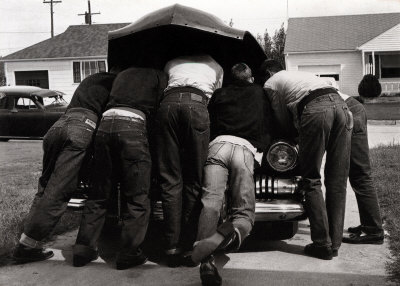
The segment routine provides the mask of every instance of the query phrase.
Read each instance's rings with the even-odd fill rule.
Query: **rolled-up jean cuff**
[[[43,247],[43,243],[40,241],[35,240],[29,237],[24,233],[22,233],[19,243],[25,246],[32,248],[41,249]]]
[[[165,250],[165,254],[168,255],[176,255],[182,253],[182,250],[179,248],[172,248],[174,249],[169,249]]]
[[[227,238],[231,237],[235,230],[233,225],[232,222],[228,221],[227,221],[218,226],[217,231],[220,234],[226,238]]]
[[[79,244],[75,244],[73,247],[73,255],[76,255],[84,257],[93,257],[93,256],[97,251],[97,250],[91,247],[84,245]]]

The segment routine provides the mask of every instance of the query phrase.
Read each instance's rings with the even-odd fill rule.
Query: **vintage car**
[[[5,141],[12,139],[42,139],[48,130],[60,117],[65,111],[68,104],[63,98],[64,93],[32,86],[5,86],[0,88],[0,140]]]
[[[224,68],[224,85],[229,84],[230,68],[239,61],[247,63],[256,72],[266,56],[258,42],[249,32],[236,29],[227,25],[215,16],[202,11],[176,4],[148,14],[129,25],[118,30],[109,32],[108,57],[108,66],[128,66],[132,65],[162,69],[168,60],[179,55],[191,53],[208,53]],[[299,176],[297,147],[293,144],[276,138],[266,154],[261,167],[255,170],[256,214],[256,222],[252,234],[270,239],[288,239],[296,234],[298,227],[298,221],[307,218],[303,205],[304,195],[301,189],[301,180]],[[162,220],[162,207],[157,195],[157,184],[155,184],[152,200],[153,211],[152,216],[154,220]],[[115,219],[119,220],[122,206],[120,198],[121,194],[117,190],[111,209]],[[229,196],[226,203],[229,204]]]

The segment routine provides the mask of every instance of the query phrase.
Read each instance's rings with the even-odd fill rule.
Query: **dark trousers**
[[[359,211],[360,220],[363,230],[367,233],[372,234],[383,233],[382,222],[378,200],[376,191],[373,185],[369,156],[369,152],[367,126],[367,119],[365,109],[363,105],[355,99],[350,97],[346,101],[347,104],[350,110],[353,114],[354,121],[354,125],[351,140],[351,147],[350,166],[349,177],[350,183],[355,193]]]
[[[164,215],[166,246],[167,253],[177,253],[179,248],[190,249],[196,238],[198,218],[200,211],[200,198],[203,167],[207,157],[209,138],[209,117],[205,98],[199,95],[186,92],[184,93],[173,93],[166,96],[161,103],[156,116],[156,146],[162,202]]]
[[[76,243],[79,253],[74,250],[74,254],[85,255],[85,249],[96,249],[98,240],[104,223],[111,191],[114,183],[120,182],[120,189],[126,200],[122,215],[123,224],[121,237],[122,241],[121,252],[128,254],[136,254],[138,248],[143,241],[146,233],[149,219],[150,209],[149,194],[150,184],[151,162],[146,127],[144,121],[127,117],[103,117],[95,138],[93,189],[85,206]]]
[[[30,212],[27,217],[24,229],[24,234],[33,240],[40,241],[46,237],[53,229],[65,211],[72,194],[76,191],[79,181],[79,173],[87,151],[91,144],[94,130],[97,120],[97,116],[89,110],[81,108],[72,108],[67,111],[48,131],[43,140],[43,168],[39,183],[38,191],[34,199]]]
[[[344,100],[337,94],[333,93],[320,96],[306,105],[301,116],[299,132],[300,136],[299,149],[300,167],[304,182],[305,204],[310,223],[312,241],[321,246],[330,246],[334,249],[338,249],[342,241],[346,195],[346,188],[349,168],[352,119]],[[321,179],[320,170],[325,150],[326,152],[325,176],[326,198],[325,202],[321,189]]]

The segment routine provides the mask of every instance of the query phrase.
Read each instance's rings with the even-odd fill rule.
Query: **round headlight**
[[[266,159],[270,166],[275,170],[280,172],[284,172],[292,169],[296,166],[298,158],[298,151],[296,147],[288,143],[283,141],[279,141],[272,145],[267,153]]]

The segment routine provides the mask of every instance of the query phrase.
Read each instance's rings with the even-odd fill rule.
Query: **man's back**
[[[209,104],[208,108],[210,116],[211,134],[211,140],[220,135],[231,135],[243,138],[249,141],[256,148],[264,149],[266,142],[263,141],[263,137],[268,131],[265,113],[268,109],[266,96],[262,87],[258,85],[242,80],[237,80],[230,86],[216,90]]]

